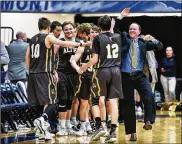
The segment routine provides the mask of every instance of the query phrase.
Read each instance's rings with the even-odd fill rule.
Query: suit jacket
[[[28,47],[28,43],[27,43],[22,40],[16,40],[16,41],[10,44],[7,48],[8,53],[10,58],[10,61],[8,67],[8,78],[9,80],[13,80],[26,79],[26,72],[25,57],[26,51]]]
[[[141,38],[138,38],[138,42],[140,53],[142,59],[144,59],[144,63],[148,61],[145,60],[147,59],[146,56],[147,51],[156,50],[160,50],[164,47],[163,46],[161,42],[156,43],[151,41],[145,41]],[[120,33],[122,37],[122,58],[125,57],[125,56],[129,51],[131,43],[131,38],[130,38],[128,33],[124,32],[122,33]],[[151,67],[151,61],[150,59],[148,65],[149,63]],[[148,56],[147,56],[148,58],[150,57]],[[152,75],[154,75],[153,73]]]

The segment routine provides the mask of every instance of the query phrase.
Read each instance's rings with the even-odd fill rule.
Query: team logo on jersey
[[[36,41],[38,41],[38,37],[36,37]]]
[[[63,51],[64,55],[66,53],[75,53],[77,49],[78,48],[68,47],[66,48],[64,48],[64,53]]]
[[[86,60],[90,60],[92,57],[92,55],[87,55]]]

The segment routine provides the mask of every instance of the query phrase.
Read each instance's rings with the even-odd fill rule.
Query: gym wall
[[[35,13],[1,13],[1,19],[2,19],[1,23],[1,27],[12,27],[14,29],[15,35],[17,31],[21,31],[26,32],[27,36],[28,37],[30,38],[37,33],[38,33],[38,28],[37,23],[39,18],[41,17],[45,17],[51,20],[52,21],[58,21],[62,23],[65,21],[70,21],[74,22],[74,14],[59,14]],[[3,33],[1,33],[1,38],[3,35]],[[14,34],[14,38],[16,38],[15,36]]]

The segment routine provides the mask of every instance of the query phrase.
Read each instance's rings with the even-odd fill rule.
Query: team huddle
[[[82,136],[92,134],[92,140],[94,141],[99,140],[101,136],[106,136],[105,142],[117,142],[116,131],[118,120],[118,99],[124,99],[122,88],[121,72],[120,68],[121,64],[121,53],[125,50],[122,46],[124,42],[121,35],[111,32],[112,22],[109,16],[106,15],[98,19],[98,26],[87,23],[83,23],[76,27],[72,22],[65,22],[61,25],[58,23],[52,23],[46,18],[39,18],[38,25],[40,32],[31,38],[26,55],[26,65],[29,70],[28,85],[28,96],[29,104],[33,106],[44,106],[44,110],[42,116],[34,120],[34,125],[36,130],[36,134],[39,138],[39,140],[51,140],[56,135],[48,131],[50,126],[49,122],[53,116],[53,113],[57,112],[56,117],[58,116],[56,136],[72,135]],[[64,33],[64,38],[58,39],[55,34],[50,33],[51,28],[59,26],[61,26]],[[110,131],[108,134],[106,123],[106,109],[109,107],[110,112],[109,119],[111,122]],[[90,110],[95,123],[95,130],[93,131],[88,118]],[[150,124],[146,124],[146,129],[151,129]],[[77,116],[79,114],[79,121],[78,123]],[[107,108],[106,108],[105,104],[109,103]],[[79,105],[79,112],[77,113]]]

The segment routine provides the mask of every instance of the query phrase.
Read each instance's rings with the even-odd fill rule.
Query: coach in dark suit
[[[135,141],[137,140],[136,133],[136,117],[135,112],[134,91],[135,88],[138,91],[142,101],[144,105],[144,121],[145,123],[143,127],[144,129],[148,130],[152,129],[152,125],[155,121],[156,113],[154,97],[152,91],[149,80],[148,80],[146,76],[143,72],[144,64],[146,60],[146,52],[152,50],[159,50],[163,48],[163,45],[157,40],[153,37],[149,35],[146,36],[149,41],[145,41],[141,38],[139,36],[141,29],[140,25],[136,23],[132,23],[129,28],[129,34],[125,32],[123,33],[122,34],[123,49],[125,49],[122,54],[122,63],[121,68],[124,98],[124,100],[121,104],[123,105],[124,111],[124,118],[125,130],[126,134],[131,134],[130,142],[131,141]]]

